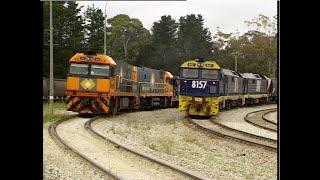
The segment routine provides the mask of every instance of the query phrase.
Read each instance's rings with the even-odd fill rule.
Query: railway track
[[[268,149],[272,150],[276,150],[277,148],[277,141],[272,139],[267,138],[260,136],[255,135],[225,126],[219,123],[209,120],[198,120],[188,118],[188,119],[184,120],[184,122],[187,126],[191,126],[201,130],[205,132],[206,133],[215,135],[231,139],[240,142],[253,145],[259,146]]]
[[[151,157],[150,155],[140,152],[139,152],[111,139],[107,138],[109,137],[104,136],[92,128],[91,123],[98,119],[91,119],[85,123],[85,128],[90,132],[106,141],[110,142],[119,147],[123,148],[123,149],[132,153],[138,156],[140,156],[149,160],[153,162],[161,165],[171,169],[191,178],[192,179],[207,179],[201,176],[180,167],[178,167],[167,162],[162,160],[155,157]]]
[[[71,152],[77,155],[86,161],[90,164],[103,172],[109,176],[114,179],[124,179],[118,175],[114,173],[109,169],[107,169],[96,162],[87,156],[71,146],[64,140],[61,138],[57,132],[57,126],[64,122],[72,119],[78,116],[74,115],[74,116],[70,116],[70,117],[59,120],[53,123],[49,126],[49,134],[54,141],[59,144],[63,146],[62,147]]]
[[[256,111],[249,113],[244,117],[245,121],[257,127],[265,129],[269,131],[276,132],[277,132],[277,125],[273,123],[270,123],[269,120],[267,122],[264,117],[268,113],[277,111],[277,108],[271,108],[273,109],[268,109]]]
[[[276,112],[278,110],[272,110],[274,111],[270,111],[266,113],[262,116],[262,119],[272,124],[277,125],[277,121],[274,121],[266,117],[268,114]]]
[[[105,173],[113,179],[132,179],[132,177],[140,179],[144,179],[142,175],[146,174],[150,177],[152,173],[162,170],[162,173],[166,172],[167,179],[207,179],[192,172],[188,172],[187,170],[173,166],[163,161],[138,152],[126,147],[121,144],[111,140],[103,136],[98,133],[91,127],[91,123],[95,120],[102,118],[99,116],[88,119],[88,121],[80,126],[81,120],[77,122],[78,125],[68,129],[77,129],[77,131],[81,131],[81,126],[84,132],[90,132],[85,135],[81,134],[79,136],[90,136],[90,139],[96,139],[93,141],[99,141],[104,146],[109,143],[109,151],[101,147],[101,152],[97,150],[93,150],[99,152],[95,154],[103,154],[104,158],[109,157],[109,161],[111,165],[107,166],[111,169],[106,168],[106,160],[100,160],[91,154],[93,149],[90,149],[90,144],[86,147],[82,147],[88,150],[84,152],[80,144],[80,148],[76,148],[77,145],[70,143],[70,137],[65,139],[62,134],[57,133],[66,125],[62,124],[67,121],[71,121],[75,120],[76,116],[73,116],[68,118],[62,119],[53,123],[49,127],[49,133],[55,142],[61,145],[66,149],[76,154],[89,163],[98,169]],[[126,169],[123,167],[129,167],[128,171],[132,167],[131,171],[133,175],[126,174]],[[146,168],[139,166],[141,162],[148,161],[143,164]],[[134,158],[126,160],[127,156],[135,156]],[[93,133],[101,138],[95,137],[90,133]],[[86,144],[92,140],[86,139]],[[141,173],[138,173],[137,170],[145,171]],[[132,161],[132,159],[137,159],[137,161]],[[120,165],[116,167],[118,161]],[[62,127],[56,128],[60,125]],[[140,175],[142,178],[137,177]],[[105,153],[102,151],[108,151]],[[158,179],[155,176],[154,179]],[[90,152],[88,155],[87,151]],[[152,172],[151,174],[146,173]],[[182,178],[178,178],[181,176]],[[95,146],[99,147],[98,145]]]

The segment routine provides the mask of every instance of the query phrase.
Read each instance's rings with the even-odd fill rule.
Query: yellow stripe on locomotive
[[[200,116],[209,116],[216,115],[219,110],[219,82],[220,68],[218,64],[214,61],[189,60],[183,63],[180,67],[180,80],[179,103],[179,111],[185,112],[189,115]]]

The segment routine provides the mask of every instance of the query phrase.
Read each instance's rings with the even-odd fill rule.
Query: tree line
[[[106,44],[107,54],[116,60],[120,59],[134,65],[166,70],[170,71],[175,75],[179,74],[179,66],[183,61],[193,59],[199,57],[215,60],[223,68],[234,69],[234,58],[233,54],[238,53],[238,71],[259,73],[274,77],[276,76],[277,66],[277,50],[276,17],[271,18],[261,15],[251,20],[245,21],[250,30],[242,35],[238,33],[222,33],[218,27],[216,32],[213,36],[208,28],[204,27],[204,19],[202,15],[189,14],[185,16],[181,16],[178,20],[173,19],[170,15],[163,15],[160,20],[154,22],[150,31],[144,27],[140,19],[132,18],[125,14],[120,14],[108,19],[107,20],[107,40]],[[94,51],[98,53],[103,53],[104,43],[104,15],[102,10],[93,5],[87,7],[82,16],[80,13],[84,7],[79,5],[75,2],[67,1],[69,2],[54,2],[52,7],[53,11],[54,59],[54,76],[57,78],[65,78],[68,72],[68,61],[75,53],[79,52]],[[44,36],[43,41],[43,75],[49,77],[49,71],[49,2],[43,2],[43,32]]]

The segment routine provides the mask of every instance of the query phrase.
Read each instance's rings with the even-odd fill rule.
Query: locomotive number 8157
[[[180,66],[180,80],[179,103],[179,107],[180,111],[185,111],[190,115],[209,116],[218,114],[219,103],[218,99],[219,95],[219,82],[220,68],[217,63],[213,61],[191,60],[192,61],[187,61]]]

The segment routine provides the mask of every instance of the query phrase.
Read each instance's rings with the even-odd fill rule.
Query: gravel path
[[[185,126],[182,121],[184,117],[178,110],[174,108],[151,111],[147,111],[131,113],[127,113],[116,116],[98,120],[92,123],[92,128],[101,134],[124,144],[136,150],[151,154],[171,163],[199,173],[211,179],[277,179],[277,153],[262,148],[248,145],[219,137],[205,135],[204,133]]]
[[[87,119],[81,118],[76,118],[69,121],[64,122],[57,127],[57,132],[66,142],[91,159],[95,160],[96,162],[110,170],[115,173],[118,174],[125,179],[186,179],[188,178],[175,171],[152,162],[141,157],[133,154],[115,146],[114,144],[108,142],[94,136],[84,129],[84,124]]]
[[[107,175],[93,167],[89,164],[77,156],[70,152],[65,150],[59,146],[53,141],[48,132],[48,128],[51,123],[47,123],[43,125],[43,180],[72,180],[76,179],[83,180],[88,180],[92,179],[99,180],[111,179]]]
[[[273,112],[271,112],[265,115],[265,118],[277,124],[277,111]]]
[[[278,106],[274,105],[265,105],[261,106],[249,107],[244,108],[240,108],[234,109],[220,113],[213,121],[224,125],[231,128],[240,130],[246,132],[250,134],[254,134],[260,136],[261,136],[272,139],[277,140],[277,133],[275,132],[271,132],[267,130],[257,127],[245,121],[244,118],[247,114],[251,112],[266,109],[275,108]]]

